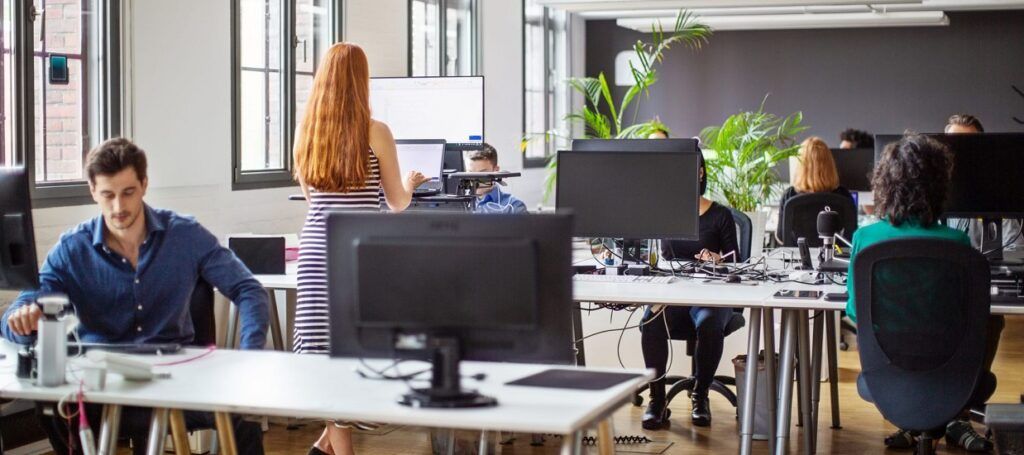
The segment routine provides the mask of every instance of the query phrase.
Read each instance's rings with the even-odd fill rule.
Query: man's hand
[[[712,252],[707,249],[703,249],[693,257],[698,260],[706,262],[711,262],[716,264],[721,262],[721,257],[719,254]]]
[[[28,304],[17,309],[10,315],[7,322],[13,333],[20,336],[28,336],[38,329],[38,322],[42,316],[41,308],[35,304]]]

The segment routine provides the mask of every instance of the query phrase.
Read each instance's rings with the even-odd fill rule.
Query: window
[[[524,167],[543,167],[559,145],[559,139],[570,137],[570,124],[564,119],[570,110],[567,79],[569,66],[568,43],[569,22],[567,13],[540,6],[535,0],[528,0],[524,5],[524,135],[531,138],[526,147],[524,158]]]
[[[84,158],[89,150],[107,138],[121,135],[120,24],[120,2],[109,0],[35,0],[31,3],[12,0],[1,0],[0,8],[3,30],[0,34],[3,54],[0,71],[2,93],[0,101],[2,140],[0,154],[1,164],[26,164],[35,183],[33,194],[37,207],[89,202],[84,172]],[[55,56],[66,60],[67,82],[50,82],[50,59]]]
[[[468,76],[477,74],[477,51],[478,47],[477,12],[477,0],[410,0],[409,9],[409,72],[411,76]]]
[[[341,0],[233,0],[233,58],[236,70],[233,76],[234,171],[233,189],[249,189],[294,185],[291,173],[293,136],[297,125],[301,124],[315,73],[324,54],[339,35]]]

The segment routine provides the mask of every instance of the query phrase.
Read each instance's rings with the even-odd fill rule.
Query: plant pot
[[[750,256],[752,259],[759,257],[763,254],[763,250],[765,243],[766,227],[768,216],[768,212],[764,206],[754,211],[748,212],[744,212],[750,219],[752,224],[751,237],[751,252]]]

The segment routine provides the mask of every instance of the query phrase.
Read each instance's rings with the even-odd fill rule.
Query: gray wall
[[[911,129],[921,132],[940,132],[949,114],[963,111],[979,116],[988,131],[1024,131],[1024,126],[1013,122],[1013,115],[1024,120],[1024,100],[1010,89],[1012,83],[1024,90],[1024,11],[950,13],[951,25],[947,27],[721,32],[712,36],[709,44],[696,53],[680,45],[670,50],[651,97],[642,101],[640,119],[657,115],[672,129],[675,136],[694,136],[705,126],[721,123],[726,116],[741,110],[755,110],[765,93],[771,93],[766,110],[782,115],[802,109],[810,134],[819,135],[832,145],[838,146],[838,132],[847,127],[856,127],[874,133],[891,133]],[[603,71],[613,81],[615,55],[640,39],[649,40],[651,36],[616,26],[614,21],[589,21],[587,28],[587,76]]]

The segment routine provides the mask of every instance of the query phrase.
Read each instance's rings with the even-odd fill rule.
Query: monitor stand
[[[399,399],[399,403],[406,406],[421,408],[464,408],[491,407],[497,405],[497,399],[482,395],[473,390],[461,388],[461,378],[459,365],[461,360],[461,356],[458,339],[454,337],[435,337],[431,336],[427,344],[432,356],[432,367],[431,386],[427,388],[414,388]]]
[[[991,266],[1003,266],[1022,265],[1022,262],[1018,260],[1005,260],[1003,254],[1004,239],[1001,218],[984,218],[982,221],[982,237],[980,246],[980,250],[984,253]]]
[[[622,244],[621,255],[624,265],[635,265],[644,264],[642,257],[642,251],[645,240],[633,239],[623,239]]]

